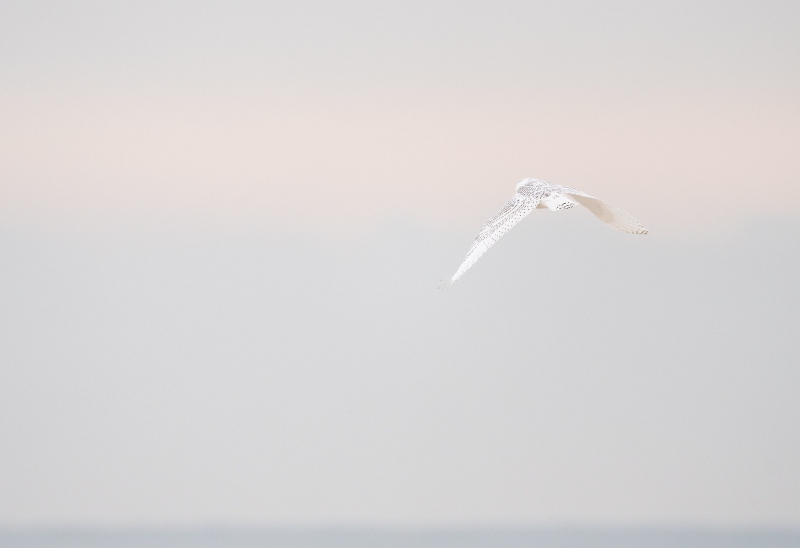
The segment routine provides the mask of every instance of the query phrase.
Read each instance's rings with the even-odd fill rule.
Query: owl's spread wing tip
[[[633,234],[647,234],[648,230],[643,226],[628,212],[583,193],[570,192],[571,197],[588,209],[597,217],[602,221],[611,227],[617,230]]]
[[[636,235],[647,235],[650,231],[640,224],[631,216],[625,212],[629,217],[629,222],[625,225],[619,226],[611,223],[612,228],[626,232]]]
[[[539,204],[539,196],[524,196],[518,193],[493,217],[486,223],[473,244],[464,260],[454,275],[439,288],[446,288],[457,280],[491,247],[506,233]]]

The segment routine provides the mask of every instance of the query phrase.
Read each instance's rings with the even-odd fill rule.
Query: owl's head
[[[523,186],[532,183],[545,183],[546,185],[546,182],[541,180],[530,178],[525,178],[527,179],[522,179],[516,186],[516,190],[518,190]]]

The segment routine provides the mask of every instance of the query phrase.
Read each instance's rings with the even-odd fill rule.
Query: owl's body
[[[517,184],[515,195],[482,229],[469,251],[466,258],[452,278],[444,282],[442,289],[446,288],[459,278],[500,238],[535,208],[546,208],[552,211],[558,211],[573,208],[577,203],[585,206],[601,220],[615,229],[634,234],[646,234],[647,230],[634,218],[626,212],[578,190],[573,188],[555,185],[536,179],[524,179]]]

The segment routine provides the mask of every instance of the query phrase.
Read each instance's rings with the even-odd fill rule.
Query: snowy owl
[[[634,234],[644,234],[648,232],[639,222],[628,213],[576,189],[563,186],[554,185],[542,180],[528,178],[521,181],[516,185],[516,194],[497,214],[488,221],[479,234],[463,262],[454,275],[439,287],[443,290],[461,277],[478,259],[508,231],[535,208],[549,208],[552,212],[571,208],[578,203],[589,209],[598,218],[615,229]]]

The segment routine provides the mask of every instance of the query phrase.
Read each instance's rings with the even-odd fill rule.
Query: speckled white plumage
[[[461,277],[487,250],[515,225],[536,208],[545,208],[555,211],[572,208],[577,203],[587,208],[602,221],[615,229],[634,234],[644,234],[648,232],[635,218],[625,211],[602,201],[574,188],[556,185],[537,179],[524,179],[516,185],[516,193],[508,203],[493,217],[484,226],[470,249],[465,259],[454,275],[440,286],[443,290]]]

